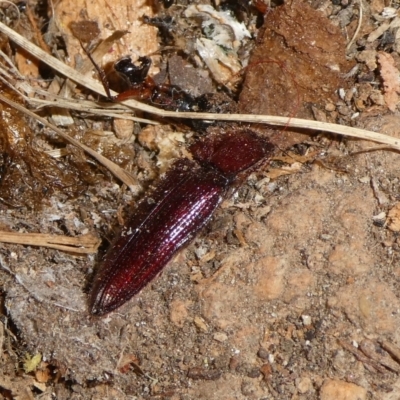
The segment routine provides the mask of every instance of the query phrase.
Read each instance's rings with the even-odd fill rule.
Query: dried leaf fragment
[[[85,21],[74,21],[70,23],[70,28],[75,37],[81,41],[81,42],[86,43],[90,42],[95,39],[100,35],[100,30],[97,22],[95,21],[83,20]]]
[[[185,16],[189,18],[194,18],[201,19],[204,37],[196,40],[196,49],[199,54],[211,72],[216,81],[224,85],[230,85],[234,86],[237,80],[235,78],[242,67],[237,54],[237,51],[242,44],[243,40],[251,36],[244,24],[240,23],[227,12],[222,11],[218,12],[212,6],[206,5],[192,5],[186,9]],[[235,81],[232,84],[231,80]]]
[[[208,32],[208,36],[212,37],[217,44],[230,49],[239,45],[244,38],[249,38],[252,36],[244,24],[237,21],[229,12],[223,11],[218,12],[211,5],[190,5],[185,12],[185,16],[189,18],[202,18],[202,26],[205,31]]]
[[[398,94],[400,93],[399,70],[396,68],[394,59],[390,54],[383,52],[378,52],[378,61],[380,65],[380,69],[382,80],[383,80],[384,94],[386,104],[391,111],[394,112],[399,101]]]

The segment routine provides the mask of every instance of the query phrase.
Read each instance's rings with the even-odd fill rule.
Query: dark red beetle
[[[90,300],[90,312],[95,315],[102,315],[114,310],[130,299],[160,272],[177,251],[187,244],[206,223],[229,190],[233,187],[239,176],[248,173],[253,167],[269,158],[273,154],[274,146],[251,131],[238,129],[217,135],[208,136],[200,140],[189,148],[195,160],[183,159],[177,160],[158,185],[139,205],[137,210],[124,227],[120,236],[111,247],[104,259],[103,264],[95,279]]]

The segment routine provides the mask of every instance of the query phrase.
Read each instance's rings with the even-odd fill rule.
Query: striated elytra
[[[183,159],[177,160],[149,196],[140,203],[134,214],[123,228],[121,233],[106,255],[95,278],[90,297],[90,312],[94,315],[103,315],[112,311],[124,304],[150,282],[182,247],[193,239],[197,232],[206,224],[221,201],[235,183],[239,174],[244,174],[257,164],[269,158],[274,150],[274,145],[249,130],[233,130],[219,135],[212,135],[200,140],[189,148],[193,156],[193,160]]]

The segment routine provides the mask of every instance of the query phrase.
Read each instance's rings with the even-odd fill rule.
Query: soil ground
[[[196,239],[170,262],[161,275],[124,306],[103,318],[93,318],[87,312],[87,295],[99,255],[80,256],[42,247],[0,244],[0,279],[3,301],[0,340],[2,347],[0,393],[7,399],[270,399],[329,400],[400,399],[400,249],[398,153],[373,144],[307,131],[303,143],[283,152],[262,169],[252,173],[234,195],[225,200],[209,224]],[[0,194],[0,222],[3,230],[74,235],[96,232],[104,241],[104,249],[142,194],[137,197],[102,168],[68,146],[65,160],[58,161],[59,185],[52,191],[45,182],[55,180],[51,172],[41,173],[37,153],[60,146],[60,140],[42,131],[32,134],[28,123],[18,145],[13,127],[21,117],[4,107],[2,111],[3,152],[3,188]],[[376,0],[362,3],[314,1],[312,7],[322,12],[321,18],[330,19],[351,45],[346,54],[354,72],[336,92],[340,95],[313,106],[313,118],[331,120],[399,137],[400,117],[395,99],[388,98],[377,57],[379,51],[391,55],[397,73],[400,66],[397,37],[398,4]],[[115,139],[114,134],[98,136],[98,131],[116,131],[112,122],[77,118],[73,134],[134,174],[144,186],[151,184],[161,172],[157,164],[185,154],[184,146],[178,145],[192,134],[173,125],[134,131],[134,136]],[[157,32],[149,32],[157,44],[147,43],[143,53],[151,53],[158,43]],[[19,170],[28,171],[21,178],[16,175]],[[182,18],[180,4],[174,12]],[[283,90],[279,96],[289,98]]]

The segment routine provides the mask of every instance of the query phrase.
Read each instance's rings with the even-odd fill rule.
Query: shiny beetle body
[[[211,135],[199,141],[190,147],[194,160],[178,159],[150,195],[140,203],[137,210],[124,227],[120,236],[111,247],[105,258],[93,285],[90,302],[90,310],[93,315],[103,315],[116,309],[136,294],[160,272],[177,251],[187,244],[208,221],[219,204],[235,182],[239,174],[244,173],[260,162],[271,156],[275,146],[248,130],[238,130],[216,135]]]

